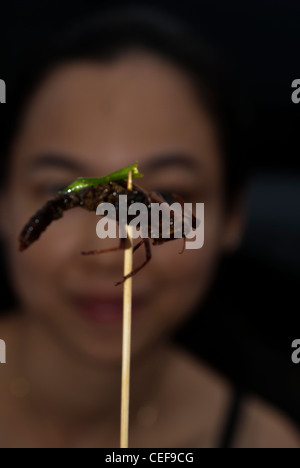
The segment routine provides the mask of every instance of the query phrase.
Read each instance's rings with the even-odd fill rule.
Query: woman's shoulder
[[[228,408],[231,400],[231,387],[229,382],[206,364],[184,350],[173,347],[171,350],[171,356],[169,368],[165,377],[166,385],[166,394],[170,395],[168,400],[170,404],[170,413],[169,417],[173,420],[182,421],[176,426],[182,428],[182,446],[178,441],[178,447],[214,447],[222,437],[223,429],[223,424],[227,417]],[[169,419],[167,414],[166,420]]]
[[[300,433],[296,427],[285,414],[274,408],[269,404],[254,396],[250,396],[245,398],[240,417],[240,422],[235,441],[235,445],[240,448],[246,447],[249,448],[300,448]]]
[[[178,397],[185,395],[185,411],[190,408],[189,414],[194,422],[194,427],[198,432],[198,441],[202,431],[208,435],[207,440],[203,443],[208,446],[221,444],[227,431],[230,430],[229,425],[233,423],[231,443],[235,447],[259,448],[288,447],[300,448],[300,434],[295,426],[285,415],[257,397],[240,392],[223,376],[197,358],[184,351],[178,349],[174,351],[170,380],[177,383],[177,391]],[[202,429],[200,421],[204,424]]]

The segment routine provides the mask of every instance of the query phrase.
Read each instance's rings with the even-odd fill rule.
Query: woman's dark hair
[[[95,15],[86,18],[68,28],[53,39],[48,39],[46,44],[42,44],[36,51],[25,57],[23,63],[9,80],[9,99],[6,105],[5,119],[1,124],[1,135],[0,144],[2,185],[9,162],[9,156],[11,144],[17,132],[21,117],[27,104],[37,87],[52,69],[62,63],[73,60],[84,59],[109,63],[128,51],[136,50],[149,51],[162,56],[185,72],[190,77],[201,100],[213,117],[218,129],[225,161],[227,197],[229,204],[243,183],[245,174],[243,152],[241,145],[243,131],[242,124],[245,113],[241,105],[237,84],[233,81],[220,61],[210,49],[206,48],[196,32],[191,26],[158,10],[147,7],[126,6],[102,11]]]

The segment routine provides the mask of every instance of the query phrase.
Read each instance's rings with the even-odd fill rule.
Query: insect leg
[[[116,286],[123,284],[128,278],[132,277],[142,269],[146,266],[151,259],[152,258],[150,242],[148,238],[146,238],[142,240],[135,246],[134,251],[136,251],[140,246],[144,244],[145,246],[146,256],[146,260],[140,266],[136,268],[130,273],[124,277],[122,281],[116,283]]]
[[[141,245],[142,246],[144,243],[145,239],[142,239],[135,247],[134,245],[133,252],[133,253],[137,251]]]
[[[126,244],[126,238],[121,238],[120,241],[120,243],[118,247],[110,248],[111,249],[98,250],[94,250],[86,252],[81,252],[82,255],[86,256],[95,255],[99,255],[105,253],[115,252],[121,250],[125,250]]]

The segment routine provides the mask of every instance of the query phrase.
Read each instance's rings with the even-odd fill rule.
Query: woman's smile
[[[77,295],[75,294],[70,297],[70,303],[74,308],[75,312],[80,315],[83,319],[88,321],[95,325],[99,324],[100,326],[107,325],[120,326],[123,318],[123,297],[116,294],[110,294],[106,292],[102,294],[98,291],[97,293],[90,293]],[[141,313],[143,305],[143,301],[135,296],[132,301],[132,314],[134,318]]]

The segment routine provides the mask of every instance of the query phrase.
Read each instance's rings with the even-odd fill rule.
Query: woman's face
[[[53,71],[36,92],[23,115],[23,123],[14,144],[7,187],[2,196],[2,229],[7,245],[7,254],[12,281],[26,313],[40,320],[55,337],[88,356],[107,363],[119,363],[121,351],[122,313],[122,287],[113,285],[123,276],[123,253],[116,252],[98,256],[84,257],[79,253],[85,250],[110,248],[119,244],[117,239],[100,240],[96,235],[97,216],[79,208],[65,213],[62,219],[53,223],[38,241],[22,254],[18,250],[18,236],[26,221],[60,188],[66,186],[79,176],[101,176],[139,161],[139,167],[145,178],[137,181],[144,189],[177,192],[188,202],[205,202],[205,244],[201,250],[188,250],[181,256],[182,243],[180,239],[152,248],[153,259],[133,280],[133,317],[132,352],[134,356],[149,348],[186,318],[204,295],[212,279],[216,264],[223,249],[237,238],[238,224],[224,213],[223,167],[214,124],[195,96],[194,90],[187,77],[175,67],[159,58],[145,54],[132,53],[109,64],[82,62],[67,64]],[[145,253],[141,248],[135,255],[134,261],[137,266],[144,261]]]

